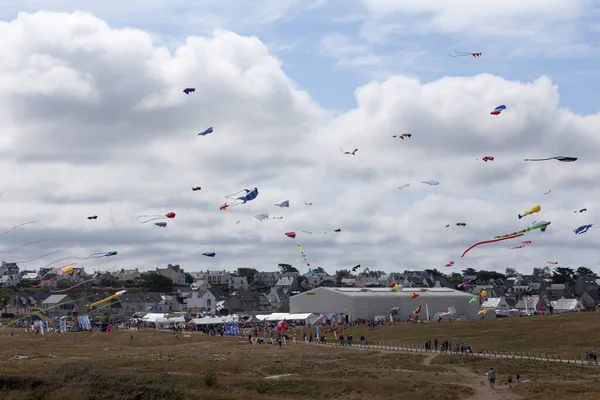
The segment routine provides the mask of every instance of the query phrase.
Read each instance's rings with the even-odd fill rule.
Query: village
[[[290,312],[290,297],[321,287],[332,288],[389,288],[392,282],[400,284],[407,291],[423,288],[444,288],[455,289],[461,281],[477,279],[476,284],[464,289],[468,294],[487,293],[479,301],[479,307],[494,312],[489,315],[504,316],[569,313],[596,309],[600,304],[600,280],[587,268],[534,268],[532,275],[524,275],[508,267],[505,274],[489,271],[478,271],[471,269],[448,276],[436,270],[394,272],[372,271],[365,269],[359,273],[353,273],[349,270],[341,270],[331,275],[319,267],[303,274],[289,264],[278,264],[279,271],[261,271],[251,268],[238,268],[234,270],[187,272],[179,265],[171,265],[151,271],[141,271],[137,268],[87,274],[84,269],[60,276],[40,288],[33,288],[44,274],[45,280],[52,279],[51,269],[36,271],[21,270],[16,264],[3,262],[0,268],[0,302],[2,318],[16,318],[28,314],[31,308],[38,307],[45,310],[50,318],[69,317],[74,310],[85,309],[86,303],[100,299],[125,288],[128,292],[110,307],[101,310],[102,317],[111,320],[121,319],[147,313],[166,314],[181,313],[193,316],[222,316],[231,314],[250,315]],[[72,290],[66,295],[59,290],[78,283],[84,283],[76,291]],[[77,303],[77,294],[83,290],[94,294]]]

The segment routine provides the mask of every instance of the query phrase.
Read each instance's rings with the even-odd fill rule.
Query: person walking
[[[512,388],[512,381],[513,383],[512,377],[513,376],[509,375],[508,380],[508,384],[509,388]]]
[[[495,389],[496,372],[495,372],[493,368],[489,368],[491,369],[488,372],[488,378],[490,386],[491,389]]]

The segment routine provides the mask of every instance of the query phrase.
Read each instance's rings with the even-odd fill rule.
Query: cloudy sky
[[[564,266],[587,266],[600,273],[600,257],[597,252],[600,231],[592,229],[582,236],[572,233],[578,225],[600,223],[600,114],[598,110],[600,47],[600,0],[506,0],[497,8],[476,0],[387,0],[208,0],[204,1],[156,0],[107,1],[84,7],[72,0],[0,1],[0,94],[3,106],[0,110],[0,196],[6,228],[39,219],[0,237],[4,261],[26,261],[59,249],[54,255],[21,264],[33,270],[61,258],[117,250],[119,256],[79,263],[88,269],[153,268],[174,262],[189,271],[247,266],[274,271],[281,262],[307,270],[296,246],[300,241],[311,264],[332,272],[357,265],[389,271],[435,268],[450,272],[469,268],[503,270],[509,266],[525,272],[553,260]],[[534,242],[524,249],[508,250],[522,239],[477,247],[461,259],[462,252],[473,243],[521,229],[537,219],[553,222],[545,233],[534,231],[521,238]],[[248,204],[219,211],[226,195],[257,186],[260,195]],[[138,214],[159,215],[172,211],[178,214],[164,229],[137,221]],[[558,155],[580,157],[576,163],[526,162],[522,159]],[[540,203],[542,212],[519,220],[517,215]],[[453,51],[482,52],[482,57],[448,57]],[[261,212],[285,218],[261,222],[253,216]],[[501,103],[508,107],[499,117],[488,114]],[[201,138],[196,134],[211,125],[215,133]],[[391,136],[410,131],[412,138],[401,141]],[[46,241],[10,251],[18,245],[51,237]],[[288,199],[291,207],[282,210],[272,204]],[[359,149],[355,156],[342,155],[341,150]],[[440,186],[426,186],[423,180],[438,180]],[[196,92],[186,97],[184,87],[196,87]],[[285,237],[284,232],[296,231],[296,240]],[[217,252],[215,259],[201,256],[203,252]],[[482,156],[495,156],[493,162],[481,162]]]

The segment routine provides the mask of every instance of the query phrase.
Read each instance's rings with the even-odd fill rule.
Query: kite
[[[127,290],[123,290],[116,293],[92,304],[88,306],[93,310],[99,305],[110,301],[119,297],[127,293]]]
[[[96,215],[92,216],[88,216],[87,219],[90,220],[94,220],[98,218],[98,216],[94,216]]]
[[[197,186],[195,187],[190,188],[193,190],[191,191],[197,191],[201,190],[201,187]]]
[[[50,239],[52,238],[50,237],[43,239],[26,243],[12,249],[3,251],[0,251],[0,253],[9,253],[13,251],[17,250],[28,245],[33,244],[40,243]]]
[[[310,270],[310,264],[307,259],[307,257],[303,250],[302,246],[299,242],[298,245],[298,250],[301,254],[305,262],[305,263]]]
[[[289,208],[289,200],[285,200],[278,202],[273,205],[282,208]]]
[[[12,231],[13,230],[25,225],[32,224],[38,222],[37,220],[33,220],[35,221],[31,221],[20,224],[12,227],[7,230],[1,234],[0,235],[1,236],[2,236]]]
[[[220,206],[220,210],[225,210],[230,206],[226,203],[224,203],[224,204]]]
[[[276,217],[272,217],[272,219],[276,219],[280,220],[283,219],[283,216],[274,216]]]
[[[412,312],[414,313],[412,314],[416,314],[415,315],[420,313],[421,309],[421,306],[420,306]]]
[[[559,263],[555,261],[548,261],[545,263],[553,265],[557,265]]]
[[[311,202],[305,202],[304,204],[307,206],[311,206],[314,204]]]
[[[494,157],[492,156],[486,156],[482,158],[482,161],[486,162],[490,161],[494,161]]]
[[[451,261],[449,262],[444,266],[448,267],[452,267],[454,265],[454,261]]]
[[[39,284],[34,286],[30,286],[33,288],[38,288],[61,277],[65,275],[72,275],[75,271],[73,267],[74,264],[70,264],[53,270],[45,274],[41,277],[37,279],[42,280],[46,275],[55,273],[56,275],[55,277],[45,281],[43,281]]]
[[[404,133],[400,135],[393,135],[394,138],[399,138],[403,140],[404,140],[405,137],[411,138],[412,134],[406,133]]]
[[[489,309],[487,308],[485,308],[483,309],[478,312],[479,315],[483,315],[488,313]]]
[[[477,295],[479,297],[483,297],[487,296],[487,291],[486,291],[482,289]]]
[[[456,227],[457,226],[465,227],[466,225],[466,223],[464,222],[460,222],[456,223]]]
[[[158,222],[154,224],[157,226],[162,227],[163,227],[163,228],[167,226],[167,222]]]
[[[308,231],[304,230],[302,232],[309,234],[312,234],[312,231]]]
[[[145,219],[140,223],[145,223],[156,220],[165,219],[171,219],[175,218],[176,214],[173,212],[169,212],[164,215],[141,215],[136,218],[141,219]]]
[[[398,291],[402,291],[403,289],[403,285],[398,283],[393,282],[391,283],[394,283],[393,288],[393,290],[397,292]]]
[[[224,206],[236,206],[241,204],[245,204],[249,201],[253,200],[259,195],[257,187],[252,188],[254,189],[243,189],[236,193],[225,196],[225,198],[232,200],[232,203],[230,204],[225,203]],[[246,193],[240,197],[239,195],[244,192]]]
[[[529,245],[533,242],[531,241],[527,240],[529,241],[522,241],[520,245],[515,247],[509,247],[509,249],[519,249]]]
[[[403,190],[402,189],[410,186],[410,183],[406,183],[397,187],[399,190]]]
[[[439,185],[439,181],[433,180],[426,180],[428,181],[423,181],[420,183],[424,183],[431,186],[435,185]]]
[[[204,256],[210,257],[214,258],[216,254],[215,252],[206,252],[201,254]]]
[[[543,221],[537,222],[537,221],[527,228],[523,230],[514,232],[510,234],[498,236],[491,240],[476,243],[464,251],[461,257],[463,257],[472,249],[480,245],[502,241],[516,238],[524,235],[524,233],[528,232],[535,229],[539,229],[543,232],[545,232],[548,226],[552,222]]]
[[[260,213],[262,214],[255,215],[255,219],[256,218],[262,222],[264,220],[268,220],[269,218],[269,214],[264,213]]]
[[[286,232],[285,235],[291,238],[295,238],[296,237],[296,233],[292,231],[293,232]]]
[[[447,224],[446,227],[447,228],[451,225],[449,224]]]
[[[541,207],[540,205],[536,205],[529,210],[523,213],[523,215],[519,214],[517,218],[521,219],[526,216],[541,211]]]
[[[457,286],[459,287],[457,288],[465,288],[469,286],[475,285],[477,280],[477,278],[471,280],[463,282]]]
[[[551,193],[552,191],[552,189],[544,193],[544,195],[547,195]]]
[[[579,158],[574,157],[556,156],[555,157],[551,157],[539,159],[526,159],[523,161],[538,161],[557,160],[563,162],[573,162],[577,160]]]
[[[478,296],[473,296],[469,302],[470,303],[474,303],[478,301]]]
[[[87,257],[82,260],[85,260],[95,258],[109,257],[112,256],[116,255],[119,253],[116,251],[108,251],[110,252],[100,253],[93,253],[91,254]]]
[[[357,149],[352,150],[354,151],[348,152],[350,151],[345,151],[340,148],[340,149],[343,154],[350,155],[355,155],[355,153],[359,150]]]
[[[581,234],[586,233],[589,229],[593,227],[593,224],[589,224],[587,225],[583,225],[575,229],[574,232],[576,234]]]
[[[209,134],[213,133],[213,129],[214,128],[210,127],[209,128],[202,132],[197,135],[200,136],[205,136]]]
[[[182,91],[187,95],[191,94],[189,93],[194,93],[196,89],[194,88],[186,88]]]
[[[504,105],[499,105],[501,106],[497,106],[491,113],[490,111],[490,115],[497,115],[501,114],[502,111],[506,110],[506,106]]]
[[[335,229],[334,232],[338,232],[337,233],[341,232],[341,229]]]
[[[482,54],[482,52],[477,52],[473,53],[467,52],[459,52],[455,50],[455,53],[458,55],[454,55],[448,54],[449,56],[454,58],[457,57],[469,57],[467,56],[477,57],[477,58],[481,56]]]
[[[362,266],[359,264],[354,267],[352,269],[353,272],[355,272]]]
[[[583,208],[578,211],[574,211],[574,213],[578,213],[577,212],[581,213],[588,210],[586,209],[588,208]]]
[[[409,297],[411,299],[415,299],[419,297],[419,294],[413,292]]]

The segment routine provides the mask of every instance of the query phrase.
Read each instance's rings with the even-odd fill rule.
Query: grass
[[[67,334],[41,337],[15,330],[15,336],[8,336],[4,330],[0,343],[0,398],[10,400],[67,398],[72,399],[124,400],[129,399],[220,399],[224,400],[293,399],[388,399],[399,393],[412,400],[511,399],[540,399],[567,400],[600,398],[600,391],[596,383],[600,377],[600,367],[520,360],[393,352],[288,343],[282,347],[270,345],[251,345],[241,338],[194,336],[177,338],[167,333],[151,331],[134,331],[134,341],[129,340],[129,332]],[[600,315],[589,313],[578,315],[507,320],[411,325],[382,326],[373,330],[363,327],[348,328],[343,334],[351,333],[357,339],[363,331],[370,341],[376,340],[406,344],[421,344],[428,338],[467,340],[477,349],[504,349],[508,351],[528,348],[530,352],[543,352],[553,348],[557,354],[576,355],[582,353],[581,345],[591,348],[595,346],[593,335],[598,328]],[[493,398],[484,375],[492,365],[497,371],[497,385],[502,392]],[[520,374],[524,383],[509,390],[506,386],[506,376]]]
[[[438,338],[440,341],[448,339],[453,343],[469,343],[475,351],[502,351],[535,354],[582,359],[584,352],[600,347],[597,333],[600,329],[600,313],[591,312],[566,315],[544,316],[536,316],[520,318],[506,318],[472,321],[412,324],[404,324],[378,326],[374,330],[364,326],[347,328],[342,334],[351,334],[356,341],[361,335],[365,335],[370,343],[379,342],[392,344],[418,346],[423,347],[426,340]],[[327,340],[334,340],[333,335],[327,334]]]

